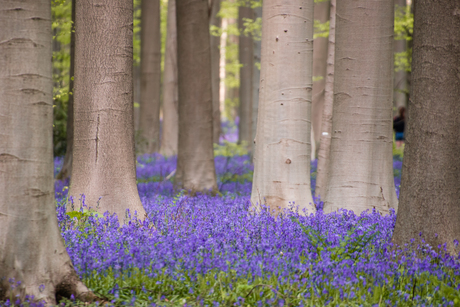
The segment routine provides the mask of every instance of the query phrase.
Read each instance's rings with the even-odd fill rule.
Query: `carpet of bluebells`
[[[215,161],[220,195],[215,196],[201,195],[192,198],[183,193],[174,193],[172,182],[177,158],[152,155],[139,156],[137,162],[138,187],[142,202],[149,216],[143,222],[125,216],[125,224],[121,226],[115,216],[98,216],[80,200],[73,200],[76,208],[81,207],[80,213],[71,217],[66,212],[67,182],[57,181],[55,189],[59,224],[70,256],[80,276],[93,291],[111,305],[150,306],[460,306],[460,266],[458,257],[436,252],[428,247],[419,247],[406,252],[393,250],[390,242],[396,219],[395,213],[383,216],[376,212],[368,212],[358,215],[348,211],[328,214],[322,214],[320,200],[315,200],[318,212],[305,217],[293,208],[275,219],[264,207],[258,214],[250,211],[250,196],[253,167],[247,155],[238,155],[238,146],[228,143],[216,149]],[[401,159],[394,158],[395,187],[399,194]],[[312,162],[311,173],[313,190],[316,176],[316,162]],[[57,173],[62,163],[61,157],[55,159]],[[81,303],[68,301],[68,305]]]

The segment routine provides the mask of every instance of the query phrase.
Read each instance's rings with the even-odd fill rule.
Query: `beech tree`
[[[178,82],[177,59],[177,51],[176,8],[175,0],[168,0],[168,7],[167,24],[166,47],[164,68],[163,95],[163,123],[162,132],[160,153],[166,156],[169,156],[177,154],[179,129],[178,116]]]
[[[254,45],[251,35],[243,32],[245,28],[244,23],[245,19],[254,19],[254,13],[252,8],[247,6],[240,6],[238,13],[238,28],[240,32],[238,49],[239,61],[241,66],[240,69],[239,105],[239,139],[238,137],[239,143],[244,142],[248,148],[252,148],[251,143],[253,142],[252,125],[252,98],[253,94],[252,89],[253,85]]]
[[[76,1],[76,35],[74,93],[74,151],[72,168],[73,172],[69,194],[73,198],[74,208],[68,203],[67,210],[79,210],[80,200],[84,194],[86,205],[103,212],[116,213],[121,221],[125,217],[125,209],[129,209],[134,216],[135,210],[139,218],[143,218],[145,213],[140,200],[136,183],[136,177],[134,145],[132,57],[133,47],[133,3],[129,0],[117,0],[108,5],[102,5],[96,0]]]
[[[254,57],[253,74],[252,97],[252,137],[250,142],[251,148],[251,153],[253,157],[255,149],[254,141],[256,133],[257,127],[258,104],[259,100],[260,71],[259,67],[254,64],[260,63],[261,59],[261,41],[260,37],[257,38],[253,37],[254,45],[254,51],[253,49]],[[254,9],[254,20],[257,20],[258,18],[262,18],[262,7],[260,6],[255,8]]]
[[[53,122],[51,46],[52,42],[50,1],[45,0],[14,1],[0,0],[0,55],[0,115],[0,178],[0,301],[18,295],[23,301],[26,295],[34,295],[36,300],[44,300],[49,304],[56,304],[56,297],[73,295],[82,300],[90,300],[94,297],[78,278],[64,245],[57,222],[54,196],[52,127]],[[12,291],[10,279],[22,282]]]
[[[337,11],[334,91],[334,103],[328,181],[324,201],[324,211],[329,212],[344,208],[359,214],[363,211],[374,208],[383,213],[388,213],[391,208],[397,208],[397,200],[394,186],[392,158],[392,124],[393,70],[393,36],[394,6],[392,1],[383,0],[369,1],[359,0],[357,1],[337,1]]]
[[[214,161],[213,144],[213,113],[211,84],[210,38],[208,16],[208,1],[198,0],[181,0],[176,2],[177,37],[178,55],[179,109],[179,136],[177,166],[175,181],[176,188],[189,190],[194,192],[201,191],[217,190],[217,185]]]
[[[69,93],[67,107],[66,139],[66,151],[62,168],[56,177],[56,178],[62,180],[70,177],[72,172],[73,141],[73,136],[74,132],[73,125],[73,87],[75,55],[75,1],[77,0],[72,0],[71,5],[71,11],[72,26],[71,28],[70,55],[69,86]]]
[[[254,207],[257,203],[266,204],[277,213],[282,208],[287,208],[291,202],[308,213],[314,211],[310,185],[310,125],[312,78],[313,8],[313,0],[300,0],[292,1],[288,4],[279,0],[263,0],[262,47],[259,105],[259,113],[256,132],[254,164],[255,168],[251,198]]]
[[[330,151],[332,128],[333,99],[334,75],[335,47],[335,34],[336,12],[336,0],[330,0],[330,26],[328,40],[327,70],[325,83],[323,111],[321,125],[321,132],[320,143],[318,155],[317,173],[315,191],[315,196],[324,196],[325,188],[327,186],[328,174],[328,170]]]
[[[160,121],[159,117],[160,107],[161,60],[161,45],[160,22],[160,0],[142,0],[141,5],[141,63],[140,72],[141,76],[140,103],[140,120],[139,124],[140,136],[140,152],[150,154],[158,151],[160,144]]]
[[[220,92],[219,94],[220,84],[220,35],[215,35],[211,29],[210,43],[211,53],[211,75],[213,111],[213,142],[218,144],[221,133],[221,123],[220,116],[221,118],[220,107]],[[222,23],[221,19],[218,14],[220,10],[221,4],[221,0],[210,0],[210,26],[214,26],[220,28]]]
[[[460,8],[456,0],[431,1],[427,0],[416,0],[415,5],[411,85],[411,98],[408,104],[408,120],[406,130],[406,141],[402,171],[399,209],[393,238],[393,242],[401,246],[415,238],[415,244],[420,243],[422,239],[436,248],[440,244],[447,243],[447,250],[453,254],[458,254],[459,250],[453,240],[460,240],[460,179],[459,175],[460,163],[460,144],[458,134],[460,130],[460,107],[459,103],[460,91],[459,69],[460,65]]]

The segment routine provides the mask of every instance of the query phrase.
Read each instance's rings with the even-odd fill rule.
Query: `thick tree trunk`
[[[140,99],[140,66],[135,66],[134,64],[133,69],[133,95],[134,103],[138,104],[132,107],[134,107],[134,129],[137,136],[137,132],[138,133],[140,125],[140,103],[139,105]]]
[[[403,70],[394,72],[394,104],[396,111],[401,107],[406,107],[407,103],[407,72]],[[394,40],[394,52],[397,53],[406,51],[407,47],[407,43],[406,40]],[[400,10],[405,10],[406,6],[406,0],[395,0],[395,9]]]
[[[141,5],[141,81],[140,104],[140,128],[139,151],[143,154],[147,153],[150,154],[158,151],[160,143],[159,141],[160,133],[160,95],[161,73],[161,45],[160,22],[160,0],[142,0]]]
[[[328,43],[327,72],[325,88],[324,103],[321,127],[321,135],[318,156],[317,172],[315,192],[315,196],[319,197],[324,196],[326,186],[327,186],[330,149],[332,130],[332,125],[334,84],[334,71],[335,49],[335,35],[336,13],[336,0],[330,0],[330,25]]]
[[[75,203],[75,209],[79,210],[81,194],[85,194],[86,204],[101,212],[116,213],[121,222],[125,216],[125,210],[130,209],[132,215],[136,210],[139,218],[143,218],[145,213],[139,198],[136,181],[134,145],[132,57],[132,42],[133,3],[129,0],[117,0],[111,5],[102,5],[96,0],[76,2],[76,55],[74,102],[75,129],[72,184],[69,193]],[[73,209],[68,204],[68,210]]]
[[[259,112],[255,145],[256,150],[254,160],[255,167],[251,200],[253,206],[264,202],[277,213],[281,209],[290,207],[290,202],[309,213],[315,210],[313,204],[310,186],[310,121],[312,84],[313,0],[297,0],[285,6],[281,0],[264,0],[263,6],[262,53],[259,107]]]
[[[454,240],[460,240],[460,179],[459,175],[460,163],[460,144],[458,134],[460,130],[460,105],[458,100],[460,96],[460,80],[459,76],[460,58],[460,8],[456,0],[433,1],[425,0],[416,0],[415,7],[412,72],[411,100],[409,100],[406,144],[403,165],[400,196],[400,205],[392,242],[402,246],[415,238],[415,244],[420,244],[422,239],[436,248],[440,244],[447,243],[447,251],[458,256],[459,249],[454,245]]]
[[[312,103],[312,129],[315,142],[315,146],[320,144],[321,132],[325,94],[325,90],[328,49],[328,38],[324,37],[318,37],[314,39],[313,46],[313,76],[316,80],[313,82]],[[314,4],[314,19],[322,23],[329,21],[330,1],[323,1]],[[314,151],[314,155],[316,155],[316,151]]]
[[[219,96],[220,82],[220,36],[211,35],[210,39],[211,53],[212,89],[213,115],[213,143],[219,143],[219,140],[221,133],[220,94]],[[218,15],[220,8],[221,4],[221,0],[211,0],[210,26],[211,25],[221,28],[221,19]]]
[[[86,287],[80,282],[65,248],[57,223],[54,199],[52,126],[53,122],[51,48],[51,10],[50,1],[44,0],[14,1],[0,0],[0,55],[0,89],[0,166],[0,263],[0,301],[18,295],[22,300],[28,295],[34,295],[36,300],[44,300],[49,304],[56,304],[56,295],[69,297],[72,293],[78,298],[86,300],[93,297]],[[11,278],[20,283],[13,291],[9,282]]]
[[[167,28],[165,61],[164,67],[163,108],[163,123],[160,153],[166,156],[176,155],[178,150],[179,125],[178,118],[178,82],[177,59],[177,53],[176,8],[175,0],[168,0],[168,7]]]
[[[383,213],[389,213],[390,208],[397,208],[397,201],[394,184],[392,162],[392,134],[393,60],[393,36],[394,6],[392,1],[383,0],[371,1],[358,0],[360,1],[337,1],[337,10],[334,94],[333,121],[328,184],[324,202],[324,212],[330,212],[342,208],[353,211],[357,214],[373,208]]]
[[[176,189],[185,189],[193,192],[202,191],[217,190],[217,186],[213,150],[213,129],[211,79],[210,42],[207,0],[182,0],[176,2],[178,56],[179,86],[179,138],[177,168],[175,180]]]
[[[67,107],[66,142],[66,151],[62,168],[56,177],[56,179],[63,180],[71,177],[72,169],[73,144],[74,134],[73,123],[74,125],[73,116],[73,102],[74,74],[75,52],[75,1],[77,0],[72,0],[72,13],[71,11],[72,26],[70,46],[70,59],[69,82],[69,95]]]
[[[255,142],[254,142],[256,134],[257,126],[258,107],[259,99],[260,77],[260,68],[255,65],[255,63],[261,63],[261,39],[253,39],[254,43],[254,48],[253,52],[254,56],[253,75],[252,98],[252,136],[250,144],[251,144],[251,154],[254,155],[255,151]],[[254,19],[262,18],[262,7],[258,7],[254,9]]]
[[[239,143],[245,143],[248,149],[252,148],[253,137],[252,132],[252,96],[254,56],[253,50],[254,48],[252,36],[248,34],[247,35],[243,33],[244,29],[244,19],[254,19],[254,14],[253,9],[250,7],[240,6],[238,16],[238,28],[240,32],[239,41],[239,61],[241,66],[240,71],[239,105]]]

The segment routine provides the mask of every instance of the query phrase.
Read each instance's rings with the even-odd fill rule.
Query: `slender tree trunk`
[[[146,153],[150,154],[158,151],[160,143],[159,141],[160,133],[160,95],[161,73],[161,45],[160,22],[160,0],[142,0],[141,5],[141,79],[140,106],[140,152],[144,154]]]
[[[178,114],[178,82],[177,59],[177,41],[175,0],[169,0],[168,5],[167,29],[164,71],[163,114],[163,120],[162,139],[160,152],[164,155],[169,156],[177,154],[178,146],[179,129]]]
[[[315,142],[315,146],[319,145],[321,134],[322,123],[325,94],[325,87],[327,72],[328,38],[324,37],[318,37],[314,39],[313,46],[313,75],[316,80],[313,82],[312,103],[312,129]],[[329,21],[330,1],[326,1],[322,2],[314,3],[314,19],[322,23]],[[314,150],[312,160],[316,156],[316,152]]]
[[[56,304],[56,295],[69,297],[72,293],[78,298],[86,300],[95,298],[79,280],[66,251],[57,223],[54,199],[52,126],[53,126],[52,79],[52,69],[51,62],[52,52],[51,9],[50,2],[46,0],[13,1],[0,0],[0,23],[0,83],[0,190],[0,281],[0,300],[18,296],[23,301],[26,295],[34,295],[36,300],[44,300],[49,304]],[[13,290],[9,282],[11,278],[22,283]]]
[[[132,55],[132,41],[133,3],[129,0],[117,0],[110,5],[103,5],[96,0],[76,2],[76,55],[74,102],[75,129],[72,183],[69,193],[75,203],[74,209],[79,209],[79,200],[84,193],[87,205],[97,209],[102,212],[116,213],[121,221],[125,216],[125,210],[129,209],[133,215],[136,210],[139,218],[144,217],[145,212],[139,198],[136,182],[136,176],[134,146]],[[68,210],[73,209],[68,205]]]
[[[288,208],[291,202],[301,210],[305,209],[307,213],[314,211],[310,185],[310,121],[312,84],[313,0],[302,0],[292,1],[289,6],[278,0],[264,0],[263,6],[262,54],[259,107],[259,113],[257,127],[255,160],[255,167],[251,200],[253,206],[265,202],[273,210],[278,211],[284,208]]]
[[[211,35],[210,40],[211,52],[212,90],[213,114],[213,143],[219,143],[219,139],[221,134],[221,121],[219,92],[220,86],[220,36]],[[211,4],[210,25],[215,26],[221,28],[221,19],[218,15],[220,8],[221,4],[221,0],[212,0]]]
[[[175,180],[176,189],[185,189],[193,192],[202,191],[217,190],[217,186],[213,150],[213,129],[211,79],[210,42],[207,0],[181,0],[176,2],[177,31],[179,84],[179,138],[177,168]]]
[[[460,64],[460,8],[456,0],[433,1],[425,0],[416,0],[415,5],[415,12],[413,46],[411,100],[409,100],[407,134],[403,165],[400,196],[400,205],[393,237],[393,242],[401,246],[415,239],[415,244],[420,244],[422,239],[435,248],[440,244],[447,243],[447,251],[458,256],[459,248],[455,246],[454,240],[460,240],[460,179],[459,175],[460,163],[460,144],[458,134],[460,130],[460,106],[459,102],[460,92],[459,68]]]
[[[253,142],[252,127],[252,98],[254,55],[253,48],[254,48],[252,36],[248,34],[244,34],[244,19],[254,19],[254,13],[252,7],[239,6],[238,27],[240,31],[239,42],[239,61],[241,66],[240,71],[239,105],[239,143],[245,143],[248,148],[252,148],[251,143]]]
[[[328,184],[324,202],[324,212],[330,212],[342,208],[353,211],[357,214],[373,208],[383,213],[389,213],[390,208],[397,208],[397,200],[394,185],[392,162],[392,130],[393,64],[393,36],[394,6],[392,1],[383,0],[371,1],[357,0],[359,1],[337,1],[337,12],[334,93],[333,121]]]
[[[321,135],[318,156],[317,172],[315,192],[316,196],[318,197],[324,196],[326,185],[327,187],[328,174],[328,170],[332,129],[333,102],[334,74],[335,46],[335,35],[336,13],[336,0],[331,0],[330,5],[330,25],[328,43],[327,72],[325,88],[323,115],[321,126]]]
[[[401,107],[406,107],[407,103],[407,72],[403,70],[394,72],[394,105],[397,109]],[[394,40],[394,52],[398,53],[406,51],[407,47],[407,43],[406,40]],[[396,10],[405,10],[406,6],[406,0],[395,0]]]
[[[259,99],[260,77],[260,68],[255,65],[255,63],[261,63],[261,39],[254,39],[254,51],[253,49],[254,56],[253,75],[252,98],[252,136],[250,144],[251,144],[251,154],[254,155],[255,151],[255,142],[254,142],[256,134],[257,126],[258,107]],[[258,7],[254,9],[254,19],[262,18],[262,7]]]
[[[62,168],[56,177],[56,179],[63,180],[71,177],[72,169],[73,143],[74,136],[73,121],[73,88],[74,80],[75,46],[75,0],[72,0],[72,13],[71,11],[72,26],[70,46],[70,59],[69,82],[69,95],[67,107],[67,114],[66,151]]]

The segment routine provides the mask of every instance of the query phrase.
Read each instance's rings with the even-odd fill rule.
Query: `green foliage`
[[[409,43],[412,39],[413,33],[413,27],[414,17],[411,11],[410,5],[406,6],[396,6],[395,10],[394,27],[394,32],[395,40],[404,40]],[[395,71],[403,71],[410,72],[411,70],[412,50],[409,44],[407,44],[407,50],[403,52],[395,53],[394,63],[394,67]]]
[[[313,37],[314,39],[322,37],[326,38],[329,36],[329,32],[330,24],[329,20],[323,23],[322,23],[318,20],[314,20],[314,35]]]
[[[243,34],[247,36],[251,36],[255,41],[259,41],[261,40],[262,30],[262,19],[263,18],[259,17],[254,20],[254,19],[247,18],[243,18],[243,25],[244,27]]]
[[[244,141],[240,144],[235,143],[226,141],[222,145],[214,143],[214,155],[217,156],[232,157],[237,156],[246,155],[248,154],[247,145]]]

